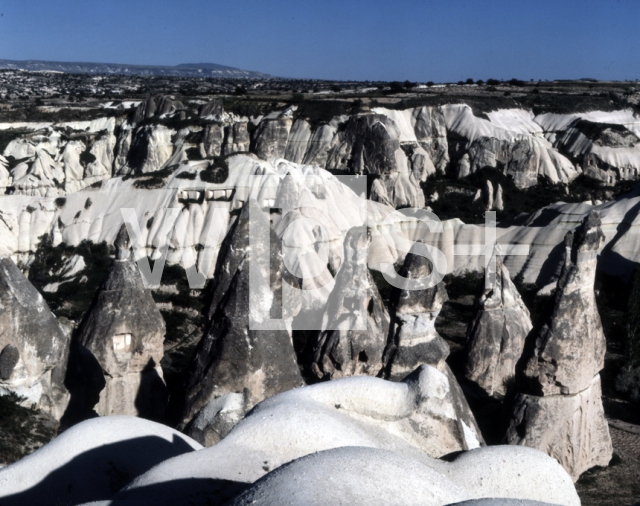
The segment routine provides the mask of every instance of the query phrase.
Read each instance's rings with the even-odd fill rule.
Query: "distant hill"
[[[43,72],[48,71],[78,74],[116,74],[150,76],[208,77],[231,78],[270,78],[269,74],[239,69],[213,63],[182,64],[174,66],[161,66],[114,64],[108,63],[74,62],[63,62],[32,60],[20,61],[0,59],[0,69],[18,69]]]

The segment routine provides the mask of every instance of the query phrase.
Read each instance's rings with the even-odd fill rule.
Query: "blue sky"
[[[276,76],[348,80],[402,80],[443,82],[491,78],[547,79],[588,77],[617,80],[640,79],[640,1],[634,0],[444,0],[440,1],[386,0],[230,0],[0,0],[0,58],[106,62],[136,64],[169,64],[210,62],[269,73]]]

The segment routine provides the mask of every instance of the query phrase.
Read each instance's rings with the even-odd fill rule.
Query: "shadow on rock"
[[[175,435],[172,442],[156,436],[147,436],[105,445],[80,454],[69,462],[54,470],[35,486],[21,493],[0,497],[0,506],[24,506],[28,505],[49,506],[73,506],[93,501],[108,500],[132,480],[165,460],[194,450],[184,441]]]

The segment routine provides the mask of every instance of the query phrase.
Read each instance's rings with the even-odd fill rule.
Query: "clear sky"
[[[619,80],[640,78],[640,0],[451,0],[429,1],[407,0],[25,0],[0,0],[0,58],[172,65],[182,63],[210,62],[269,73],[275,76],[348,80],[401,80],[445,82],[486,78],[553,79],[588,77]]]

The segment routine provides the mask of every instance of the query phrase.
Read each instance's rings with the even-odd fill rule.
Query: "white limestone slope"
[[[365,222],[370,226],[372,238],[369,254],[369,267],[379,270],[382,263],[393,263],[404,258],[413,241],[420,239],[442,251],[447,262],[446,273],[481,269],[483,258],[477,255],[456,255],[456,245],[484,244],[485,231],[482,225],[467,225],[456,219],[443,222],[441,231],[432,231],[422,224],[397,213],[389,206],[363,199],[329,173],[316,167],[296,164],[283,159],[266,161],[245,155],[235,155],[228,159],[230,170],[229,178],[222,184],[203,183],[197,175],[203,168],[203,162],[186,162],[179,167],[163,188],[150,190],[134,188],[135,179],[114,178],[104,182],[100,189],[89,188],[66,196],[61,203],[53,197],[6,195],[0,197],[0,254],[10,254],[17,260],[25,260],[36,251],[42,234],[52,234],[54,246],[62,242],[76,246],[85,239],[112,244],[123,220],[121,208],[134,208],[139,221],[141,236],[134,244],[137,258],[146,255],[158,258],[161,246],[168,246],[167,261],[187,268],[194,265],[208,278],[212,277],[220,245],[235,218],[233,214],[249,197],[256,198],[264,207],[274,206],[280,185],[288,173],[298,187],[294,202],[295,211],[284,216],[273,214],[274,228],[283,241],[286,263],[292,272],[305,273],[306,288],[318,289],[316,293],[307,293],[311,305],[326,298],[332,287],[332,277],[327,269],[329,263],[335,271],[341,262],[342,244],[346,231]],[[561,244],[566,232],[574,228],[592,208],[601,212],[606,240],[600,265],[606,272],[623,277],[629,275],[635,262],[640,262],[640,251],[637,227],[640,197],[631,195],[594,207],[588,204],[555,204],[542,209],[521,224],[497,229],[498,243],[530,246],[529,255],[513,255],[507,248],[505,262],[512,275],[522,274],[527,282],[537,282],[541,287],[554,280],[561,261]],[[193,180],[176,177],[186,171],[196,175]],[[172,208],[179,210],[173,215],[166,210]]]

